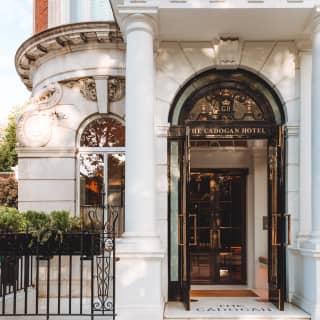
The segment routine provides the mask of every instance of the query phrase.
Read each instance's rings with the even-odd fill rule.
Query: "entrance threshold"
[[[259,301],[259,299],[251,297],[236,297],[202,298],[197,298],[197,301],[192,301],[190,311],[185,310],[183,303],[179,302],[169,302],[166,306],[164,314],[164,320],[182,320],[199,319],[203,320],[214,319],[218,320],[221,319],[257,319],[261,320],[288,319],[311,320],[310,316],[306,313],[292,304],[286,303],[284,311],[279,311],[272,303],[268,302]]]

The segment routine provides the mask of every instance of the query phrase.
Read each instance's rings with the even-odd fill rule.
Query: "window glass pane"
[[[93,153],[89,154],[80,154],[80,213],[86,223],[90,223],[92,219],[96,221],[101,221],[102,217],[103,196],[104,188],[104,158],[102,154],[95,154]]]
[[[121,122],[113,118],[109,117],[99,118],[89,123],[86,127],[81,136],[80,145],[82,147],[117,147],[125,145],[125,128]]]
[[[70,0],[70,22],[80,22],[82,19],[82,14],[83,0]]]
[[[112,13],[111,6],[108,0],[91,0],[90,3],[91,20],[102,21],[100,20],[109,21],[114,21],[114,19]]]
[[[125,154],[114,153],[116,154],[108,154],[108,178],[107,193],[108,215],[108,219],[111,223],[116,215],[118,216],[116,221],[115,228],[117,235],[121,235],[124,231],[124,202],[125,180]]]

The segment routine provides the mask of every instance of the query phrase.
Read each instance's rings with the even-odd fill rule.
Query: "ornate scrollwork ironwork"
[[[106,311],[104,312],[112,311],[114,306],[113,302],[113,298],[111,293],[113,280],[112,261],[113,257],[112,250],[111,251],[107,251],[107,255],[104,255],[96,258],[97,276],[97,283],[98,301],[94,302],[93,309],[94,307],[94,311]]]
[[[235,89],[225,88],[218,88],[206,93],[207,94],[198,99],[192,108],[189,114],[189,120],[205,121],[212,120],[227,120],[250,121],[265,120],[264,113],[253,98],[247,94]]]

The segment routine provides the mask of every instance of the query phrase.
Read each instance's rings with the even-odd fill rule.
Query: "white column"
[[[320,239],[320,139],[319,135],[320,131],[320,89],[320,32],[320,8],[316,8],[313,23],[312,48],[312,84],[311,107],[311,142],[312,180],[312,237],[318,242]]]
[[[140,236],[149,236],[155,234],[155,160],[154,114],[155,94],[154,81],[155,70],[153,53],[154,31],[154,23],[151,17],[141,14],[132,14],[125,19],[125,33],[127,45],[126,60],[126,192],[125,207],[126,217],[125,230],[127,235]]]
[[[117,250],[117,255],[120,259],[117,265],[116,289],[117,297],[117,320],[162,320],[164,304],[162,292],[162,268],[163,252],[160,245],[160,239],[156,231],[155,201],[156,197],[155,160],[155,131],[154,122],[155,88],[155,71],[153,46],[155,26],[152,18],[143,14],[134,14],[124,17],[123,28],[127,43],[126,60],[126,152],[125,235],[118,241]]]
[[[300,53],[300,125],[300,154],[299,158],[300,166],[300,193],[299,200],[300,198],[299,217],[299,227],[298,242],[304,241],[311,230],[311,69],[312,60],[311,55],[311,47],[308,51],[308,43],[302,44],[297,43],[301,50]]]
[[[295,262],[297,267],[294,273],[295,279],[295,286],[292,301],[310,314],[312,319],[316,320],[320,320],[320,261],[319,257],[320,251],[320,139],[319,135],[320,123],[320,55],[320,11],[317,7],[314,12],[313,23],[312,46],[312,71],[311,94],[311,182],[311,208],[312,212],[311,219],[311,233],[306,241],[301,242],[300,248],[296,252]],[[303,166],[304,162],[299,165]],[[303,140],[302,146],[305,142]]]

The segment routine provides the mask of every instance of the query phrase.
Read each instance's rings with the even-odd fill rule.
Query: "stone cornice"
[[[32,89],[32,69],[40,59],[64,52],[69,52],[78,50],[82,50],[93,45],[102,47],[108,45],[117,48],[124,43],[122,35],[114,22],[85,22],[83,23],[79,23],[64,25],[48,29],[33,36],[25,41],[19,48],[15,57],[15,63],[17,71],[21,78],[23,83],[27,86],[28,89]]]

